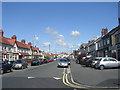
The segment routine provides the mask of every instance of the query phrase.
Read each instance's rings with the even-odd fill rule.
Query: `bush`
[[[46,59],[50,59],[50,57],[48,56],[43,57]]]

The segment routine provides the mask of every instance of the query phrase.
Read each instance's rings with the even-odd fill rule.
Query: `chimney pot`
[[[0,30],[0,37],[3,37],[4,33],[4,32],[1,28]]]
[[[30,42],[29,41],[28,45],[32,46],[32,43]]]
[[[25,44],[25,40],[21,40],[22,43]]]
[[[13,35],[11,38],[16,40],[17,39],[16,35]]]

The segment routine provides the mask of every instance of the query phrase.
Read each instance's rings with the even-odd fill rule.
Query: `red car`
[[[52,62],[52,59],[49,59],[46,61],[51,62]]]

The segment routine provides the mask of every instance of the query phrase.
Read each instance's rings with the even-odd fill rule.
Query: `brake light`
[[[100,62],[97,62],[97,64],[100,64]]]

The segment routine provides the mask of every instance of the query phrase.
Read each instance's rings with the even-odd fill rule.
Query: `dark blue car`
[[[0,74],[4,74],[3,73],[8,71],[12,72],[12,64],[8,61],[3,61],[1,62],[0,63]]]

